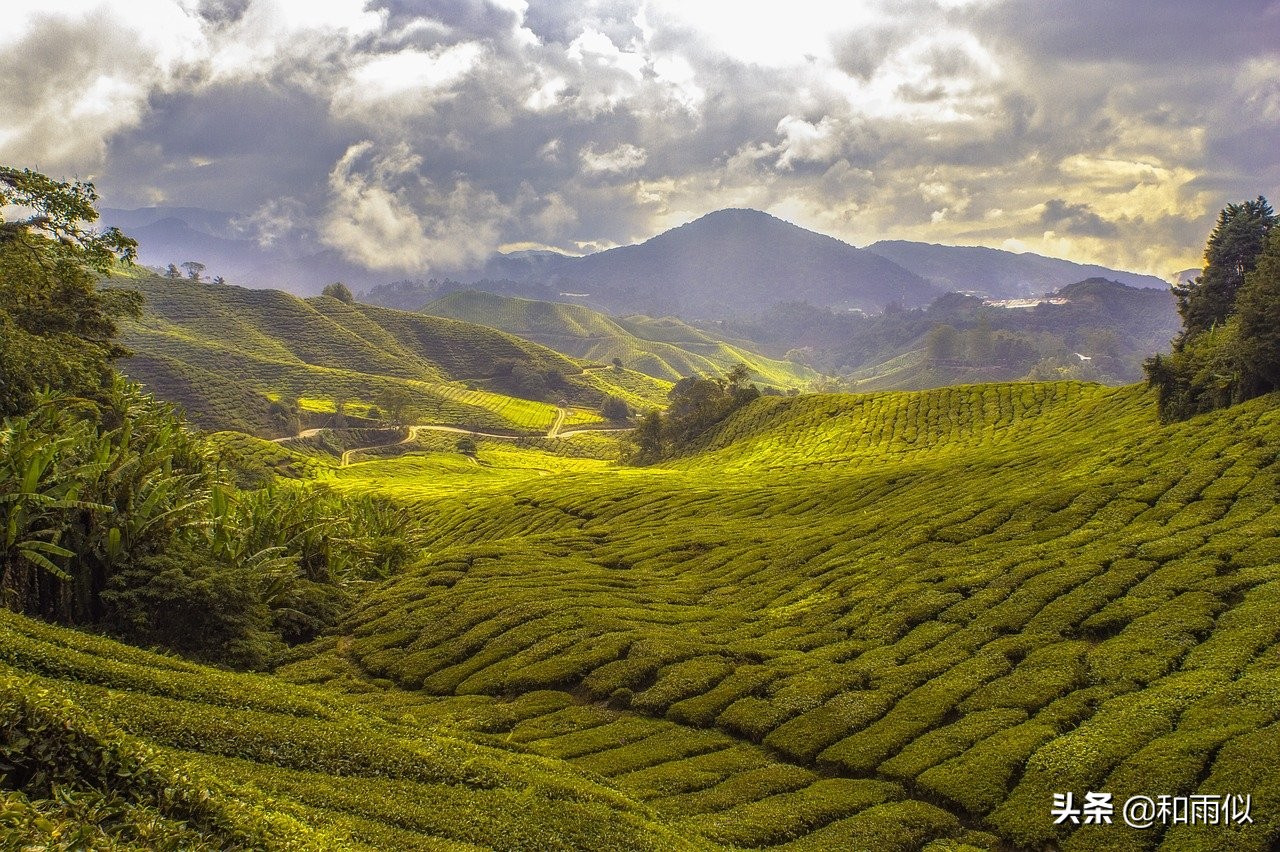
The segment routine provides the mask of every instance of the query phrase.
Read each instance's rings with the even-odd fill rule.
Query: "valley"
[[[154,274],[128,265],[129,241],[111,233],[47,239],[36,217],[0,246],[3,418],[0,448],[0,841],[17,847],[150,849],[925,850],[1270,850],[1280,843],[1280,620],[1280,403],[1265,320],[1280,271],[1277,235],[1239,285],[1239,313],[1221,307],[1212,260],[1199,283],[1171,295],[1088,278],[1018,315],[963,293],[859,318],[795,303],[746,321],[692,322],[458,290],[413,311],[362,303],[338,284],[311,298]],[[1171,354],[1145,360],[1146,385],[1071,379],[1035,346],[1122,371],[1167,332],[1162,309],[1175,296],[1185,324]],[[1180,800],[1214,807],[1218,818],[1133,820],[1127,802]],[[0,171],[22,197],[76,203],[78,187]],[[804,360],[852,366],[850,394]],[[1099,797],[1127,808],[1111,821],[1095,818]],[[774,357],[787,336],[808,350]]]

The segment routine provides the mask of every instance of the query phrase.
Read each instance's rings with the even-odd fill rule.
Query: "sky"
[[[751,207],[861,246],[884,237],[1028,251],[1159,275],[1199,265],[1205,238],[1222,206],[1263,194],[1280,204],[1280,0],[845,0],[591,0],[573,3],[488,0],[44,0],[7,9],[0,27],[0,163],[95,182],[105,207],[187,206],[234,212],[237,231],[265,245],[303,238],[371,268],[425,272],[474,264],[495,250],[546,247],[577,254],[635,242],[723,207]]]

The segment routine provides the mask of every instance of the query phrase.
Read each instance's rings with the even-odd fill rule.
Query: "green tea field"
[[[1158,424],[1147,391],[1076,383],[976,385],[923,392],[761,398],[739,410],[691,455],[647,469],[618,466],[616,438],[602,432],[561,439],[479,440],[472,458],[458,452],[455,436],[425,432],[392,457],[362,456],[346,467],[280,445],[222,437],[268,469],[310,477],[342,492],[387,494],[412,507],[427,529],[426,549],[411,569],[366,592],[337,630],[293,651],[272,675],[227,674],[8,615],[0,631],[7,705],[45,738],[10,739],[3,760],[20,768],[51,760],[67,785],[40,802],[10,796],[5,819],[28,827],[73,825],[131,848],[869,849],[1268,850],[1280,841],[1280,623],[1272,616],[1280,600],[1280,401],[1272,396],[1176,425]],[[1226,825],[1180,824],[1054,824],[1055,794],[1249,798],[1249,820]],[[114,755],[105,782],[83,769],[85,748]]]
[[[608,394],[618,396],[635,409],[660,405],[670,384],[630,370],[584,372],[584,365],[542,346],[493,329],[459,321],[339,301],[325,296],[306,301],[281,292],[138,276],[127,283],[145,295],[145,314],[125,324],[126,342],[135,354],[124,365],[126,373],[162,398],[182,405],[193,422],[208,430],[234,430],[272,436],[290,433],[270,416],[270,402],[284,395],[309,400],[304,410],[333,412],[338,398],[362,415],[388,395],[403,397],[407,419],[420,423],[437,423],[522,432],[545,432],[555,420],[558,400],[585,409],[597,409]],[[568,423],[588,423],[599,418],[581,414]]]

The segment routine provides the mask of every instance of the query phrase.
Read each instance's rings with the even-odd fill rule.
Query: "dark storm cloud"
[[[1244,58],[1280,50],[1280,8],[1274,0],[1236,0],[1222,4],[1207,4],[1199,0],[1129,0],[1119,3],[1108,0],[1074,0],[1068,4],[1051,0],[1013,0],[978,8],[971,19],[983,32],[1005,39],[1039,61],[1094,62],[1118,62],[1162,68],[1169,72],[1189,71],[1195,74],[1207,65],[1223,65]]]
[[[1119,233],[1116,225],[1103,219],[1085,204],[1070,204],[1060,199],[1052,199],[1045,203],[1039,222],[1047,229],[1084,236],[1101,237],[1111,237]]]
[[[107,153],[113,169],[100,184],[101,190],[123,198],[152,187],[189,205],[250,212],[276,194],[310,196],[316,201],[332,166],[349,144],[350,130],[332,121],[326,102],[307,90],[281,83],[265,86],[234,81],[203,88],[197,97],[187,92],[160,93],[151,99],[144,120],[136,127],[113,138]]]

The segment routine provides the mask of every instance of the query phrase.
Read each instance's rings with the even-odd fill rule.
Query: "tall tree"
[[[181,264],[182,268],[187,271],[187,277],[193,281],[200,281],[203,272],[206,268],[204,264],[196,261],[187,261]]]
[[[322,295],[334,298],[345,303],[350,304],[354,303],[354,297],[350,289],[343,282],[334,282],[323,288]]]
[[[98,279],[110,272],[117,262],[132,262],[137,244],[114,228],[99,232],[89,227],[99,217],[93,206],[98,197],[90,183],[60,182],[35,172],[0,166],[0,209],[10,205],[24,213],[7,221],[0,213],[0,416],[28,410],[36,390],[44,386],[59,387],[86,398],[97,399],[112,380],[110,361],[128,353],[117,341],[117,318],[139,312],[142,297],[134,291],[98,288]]]
[[[1184,325],[1169,355],[1150,358],[1145,365],[1149,385],[1157,389],[1160,414],[1164,420],[1178,419],[1243,401],[1276,388],[1280,382],[1280,331],[1276,331],[1280,320],[1280,262],[1275,245],[1277,217],[1265,198],[1253,200],[1225,207],[1206,245],[1204,273],[1190,285],[1174,288]]]
[[[1202,274],[1191,283],[1173,288],[1185,329],[1177,340],[1176,348],[1182,348],[1191,338],[1225,322],[1234,309],[1237,294],[1247,274],[1253,269],[1267,242],[1268,235],[1277,223],[1276,214],[1264,197],[1260,196],[1255,200],[1229,205],[1221,211],[1215,227],[1208,240],[1204,254],[1205,264]]]
[[[1280,228],[1273,228],[1266,247],[1253,270],[1246,275],[1238,296],[1236,307],[1239,340],[1240,384],[1239,397],[1248,398],[1280,389]]]

